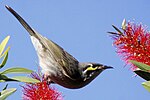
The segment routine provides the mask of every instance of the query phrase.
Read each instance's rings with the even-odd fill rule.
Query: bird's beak
[[[109,69],[113,69],[113,67],[109,66],[99,66],[98,69],[104,69],[102,70]]]
[[[104,69],[113,69],[113,67],[109,66],[104,66]]]

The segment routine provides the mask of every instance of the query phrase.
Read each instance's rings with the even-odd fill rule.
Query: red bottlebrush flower
[[[33,83],[33,84],[26,83],[25,87],[24,85],[23,88],[23,100],[62,100],[61,94],[53,88],[48,85],[47,82],[41,79],[40,78],[36,73],[31,74],[31,77],[37,79],[41,81],[42,82],[37,83]]]
[[[112,36],[114,40],[114,42],[113,43],[117,50],[117,52],[128,65],[129,62],[127,61],[131,60],[135,60],[139,62],[146,63],[144,64],[150,65],[150,34],[142,24],[137,24],[129,22],[127,23],[129,24],[125,24],[124,27],[123,29],[122,27],[122,31],[121,31],[114,26],[113,27],[119,32],[117,33],[109,32],[113,34],[113,36]],[[138,67],[135,66],[131,66],[132,70],[134,70]]]

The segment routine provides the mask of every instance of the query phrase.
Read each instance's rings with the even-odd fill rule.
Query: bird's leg
[[[44,76],[44,80],[48,82],[47,83],[49,86],[51,83],[55,83],[50,79],[50,75],[47,73],[45,73]]]

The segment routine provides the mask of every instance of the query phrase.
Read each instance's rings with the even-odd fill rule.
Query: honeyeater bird
[[[45,80],[49,83],[56,83],[64,87],[72,89],[76,89],[81,88],[85,86],[91,82],[94,79],[103,71],[106,69],[113,68],[110,66],[106,66],[98,63],[86,62],[85,63],[79,62],[73,56],[68,53],[61,47],[52,41],[43,36],[37,32],[26,23],[25,20],[10,7],[8,6],[5,7],[17,18],[17,19],[28,32],[29,32],[31,40],[37,53],[39,60],[39,65],[41,66],[42,70],[43,73],[44,71],[44,76]]]

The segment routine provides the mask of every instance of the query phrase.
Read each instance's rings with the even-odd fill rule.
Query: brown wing
[[[55,61],[59,63],[58,64],[62,67],[62,70],[64,70],[64,74],[65,74],[69,77],[73,79],[79,78],[80,74],[78,70],[78,61],[71,55],[65,51],[64,50],[63,48],[62,48],[58,45],[52,41],[47,39],[47,38],[41,36],[40,34],[40,38],[38,33],[38,36],[41,41],[45,47],[49,52],[49,54],[50,52],[52,56]]]
[[[58,62],[60,66],[61,66],[64,73],[64,74],[69,75],[67,76],[74,79],[79,78],[80,74],[78,70],[78,62],[75,58],[65,51],[62,49],[64,48],[62,48],[55,43],[53,41],[49,40],[38,33],[31,28],[20,15],[11,8],[12,7],[7,6],[6,7],[18,20],[22,25],[29,33],[32,37],[33,36],[38,39],[41,44],[43,47],[43,49],[48,50],[51,54],[54,60]]]

